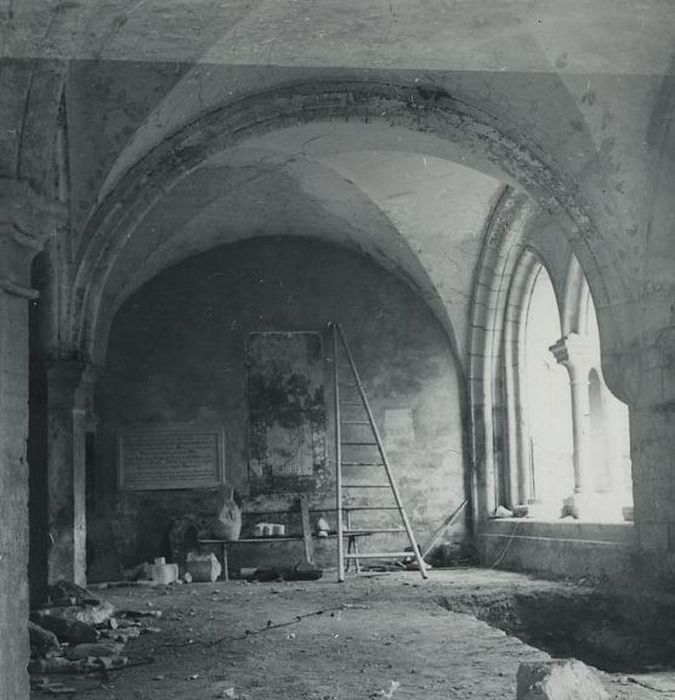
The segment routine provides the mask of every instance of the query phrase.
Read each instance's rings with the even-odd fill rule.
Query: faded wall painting
[[[328,479],[326,457],[326,414],[324,398],[324,377],[321,334],[313,332],[254,332],[249,334],[247,348],[247,387],[249,418],[249,479],[252,493],[268,493],[274,491],[305,491],[317,489]]]

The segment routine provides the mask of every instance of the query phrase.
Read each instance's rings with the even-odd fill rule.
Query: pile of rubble
[[[30,639],[31,659],[29,666],[33,688],[54,692],[59,684],[52,684],[49,678],[49,674],[83,674],[100,676],[129,665],[129,658],[123,654],[126,643],[146,632],[159,632],[159,629],[148,624],[161,615],[160,611],[139,612],[128,610],[116,610],[111,603],[103,600],[87,590],[65,580],[49,587],[49,596],[45,606],[32,611],[28,622]],[[68,688],[61,688],[60,692],[68,692]]]

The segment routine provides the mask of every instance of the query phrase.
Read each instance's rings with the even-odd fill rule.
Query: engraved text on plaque
[[[126,432],[118,436],[118,463],[119,485],[121,490],[149,490],[216,487],[223,483],[223,431],[215,430],[183,429],[171,430],[150,429],[141,431]]]

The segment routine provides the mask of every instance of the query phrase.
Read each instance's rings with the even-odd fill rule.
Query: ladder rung
[[[382,560],[410,559],[410,552],[350,552],[357,536],[381,533],[407,533],[418,561],[421,576],[426,579],[427,575],[424,564],[417,554],[417,547],[395,483],[391,474],[389,465],[366,393],[341,326],[337,323],[331,322],[333,346],[333,388],[335,403],[336,501],[338,524],[337,556],[338,564],[338,582],[344,582],[345,561],[357,561],[356,568],[360,569],[359,560],[375,559]],[[404,527],[368,528],[352,527],[350,511],[398,510]],[[364,467],[385,467],[387,483],[342,483],[344,466]],[[397,505],[389,506],[370,506],[345,505],[345,501],[351,502],[357,489],[389,489]],[[342,448],[350,445],[379,448],[379,456],[370,452],[349,455],[352,459],[381,459],[381,462],[355,461],[343,462]],[[341,425],[371,426],[371,433],[351,433],[355,437],[361,437],[361,440],[342,440]],[[352,373],[340,376],[339,367],[348,368]],[[340,387],[345,387],[345,401],[341,400]],[[344,536],[349,538],[346,554],[344,550]],[[384,475],[368,475],[364,478],[383,478]],[[341,410],[344,406],[345,414],[341,417]],[[350,475],[350,478],[359,478],[359,475]],[[355,389],[359,391],[357,397],[353,393]],[[350,411],[349,406],[355,407]]]
[[[388,489],[392,487],[388,484],[342,484],[342,488],[386,488]]]
[[[380,534],[391,533],[404,533],[406,532],[405,528],[359,528],[355,529],[343,529],[343,536],[358,535]]]
[[[382,467],[385,465],[381,462],[376,463],[370,462],[352,462],[344,461],[340,464],[343,466],[356,467]]]
[[[398,506],[342,506],[342,510],[355,511],[380,510],[399,510]]]
[[[394,552],[380,553],[369,552],[365,553],[351,554],[344,553],[344,559],[386,559],[410,557],[415,555],[411,552]]]

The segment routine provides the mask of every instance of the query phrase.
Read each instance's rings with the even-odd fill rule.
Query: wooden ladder
[[[333,322],[328,325],[332,333],[333,355],[333,378],[335,418],[337,545],[338,582],[344,582],[346,562],[354,561],[356,570],[360,572],[360,559],[370,559],[415,558],[422,579],[428,578],[427,569],[418,546],[408,517],[405,510],[365,391],[341,326]],[[357,538],[363,535],[405,533],[413,551],[383,552],[358,552]],[[374,511],[397,510],[403,527],[352,528],[351,514],[356,511]],[[369,490],[388,489],[395,500],[393,505],[345,505],[344,500],[345,489],[351,496],[360,489]],[[344,453],[354,447],[377,448],[377,458],[344,458]],[[344,437],[342,431],[351,432],[358,427],[367,429],[370,435],[366,438]],[[366,469],[372,478],[366,484],[356,477],[354,470]],[[341,380],[340,368],[348,369],[353,381],[346,383]],[[347,396],[346,400],[342,398],[342,388],[357,392],[357,396]],[[344,551],[344,538],[348,538],[348,550]],[[384,478],[376,479],[378,471]],[[349,480],[345,481],[345,468]]]

